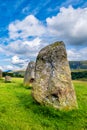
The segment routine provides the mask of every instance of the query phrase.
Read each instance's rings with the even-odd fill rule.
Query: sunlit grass
[[[79,106],[78,110],[74,110],[67,112],[55,110],[54,109],[39,105],[39,104],[35,102],[31,95],[31,89],[26,89],[23,85],[23,79],[19,78],[13,78],[12,81],[12,83],[5,83],[4,80],[0,80],[0,130],[86,130],[87,128],[87,82],[79,81],[74,81],[74,84],[76,92],[78,102],[78,106]]]

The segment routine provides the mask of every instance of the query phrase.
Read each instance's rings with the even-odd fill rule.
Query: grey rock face
[[[5,82],[11,82],[12,81],[11,76],[5,76]]]
[[[67,56],[65,46],[63,42],[55,42],[55,43],[48,46],[42,49],[39,53],[37,57],[35,71],[35,82],[33,83],[33,87],[32,94],[36,101],[42,104],[53,106],[54,108],[61,109],[72,109],[77,107],[76,97],[72,82],[71,81],[71,74],[69,66],[67,59]]]
[[[0,78],[2,78],[2,70],[0,68]]]
[[[35,78],[35,62],[32,61],[30,62],[29,63],[26,70],[24,77],[24,86],[31,86],[31,85]]]

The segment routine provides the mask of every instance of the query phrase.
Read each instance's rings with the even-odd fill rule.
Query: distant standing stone
[[[35,81],[33,85],[33,87],[32,94],[36,101],[42,104],[49,105],[47,106],[52,106],[57,109],[64,109],[68,110],[70,109],[77,108],[77,104],[76,97],[73,85],[71,79],[71,74],[69,66],[67,59],[67,56],[65,46],[63,42],[55,42],[55,43],[48,46],[42,49],[39,53],[37,57],[35,71]]]
[[[11,76],[5,76],[5,82],[11,82],[12,81]]]
[[[32,84],[35,78],[35,62],[32,61],[30,62],[29,63],[26,70],[24,77],[24,86],[28,87],[26,86],[32,86]]]
[[[2,70],[0,68],[0,80],[2,77]]]

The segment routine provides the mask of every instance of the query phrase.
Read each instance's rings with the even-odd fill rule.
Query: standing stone
[[[38,102],[45,105],[52,106],[57,109],[65,109],[67,110],[72,109],[77,107],[77,104],[76,97],[73,85],[71,81],[71,74],[69,66],[67,59],[67,56],[65,46],[63,42],[55,42],[55,43],[48,46],[42,49],[39,53],[37,57],[35,71],[35,81],[33,85],[32,95],[36,100]]]
[[[11,76],[5,76],[5,82],[11,82]]]
[[[0,68],[0,80],[2,77],[2,70]]]
[[[30,62],[29,63],[26,70],[24,77],[24,86],[28,87],[29,85],[29,87],[33,85],[32,84],[35,78],[35,62],[32,61]]]

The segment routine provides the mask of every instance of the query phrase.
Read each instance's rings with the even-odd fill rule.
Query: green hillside
[[[71,70],[83,70],[87,69],[87,61],[69,61],[69,63]]]

